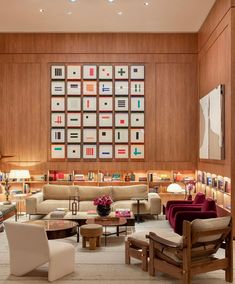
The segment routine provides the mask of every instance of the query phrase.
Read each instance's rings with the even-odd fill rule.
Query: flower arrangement
[[[194,190],[196,183],[196,181],[195,180],[191,180],[187,182],[186,189],[187,189],[189,193],[193,190]]]
[[[97,206],[99,205],[100,206],[110,206],[113,202],[112,198],[110,198],[112,197],[108,195],[104,195],[99,197],[98,197],[94,199],[93,204]]]

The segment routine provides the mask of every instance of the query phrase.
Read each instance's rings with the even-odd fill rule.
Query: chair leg
[[[155,254],[154,256],[154,246],[152,242],[150,240],[149,253],[149,275],[151,276],[155,276],[155,272],[154,261]]]
[[[143,247],[142,250],[142,264],[141,266],[143,271],[148,271],[148,249],[145,247]]]
[[[89,240],[89,249],[91,250],[95,250],[96,248],[96,237],[90,237]]]
[[[125,244],[125,264],[130,264],[130,258],[129,251],[130,245],[129,241],[126,241]]]

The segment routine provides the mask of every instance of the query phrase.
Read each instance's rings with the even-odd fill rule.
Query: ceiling
[[[69,0],[1,0],[0,19],[0,32],[197,32],[204,21],[215,1],[216,0],[115,0],[111,3],[107,0],[78,0],[72,4]],[[146,1],[150,5],[144,5]],[[41,13],[39,9],[43,9]]]

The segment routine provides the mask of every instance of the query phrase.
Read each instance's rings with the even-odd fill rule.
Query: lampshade
[[[29,170],[11,170],[9,174],[9,178],[12,179],[26,179],[30,178],[30,175]]]
[[[174,183],[170,184],[167,188],[167,192],[174,193],[182,193],[186,191],[180,187],[182,186],[180,186],[180,185],[176,183]]]

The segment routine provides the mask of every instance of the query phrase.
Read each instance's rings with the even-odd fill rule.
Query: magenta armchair
[[[202,219],[215,218],[217,217],[216,204],[214,200],[210,198],[207,198],[204,202],[202,206],[195,205],[187,206],[176,206],[172,209],[170,219],[169,217],[169,222],[173,228],[175,232],[181,235],[182,235],[182,231],[183,221],[186,220],[191,222],[195,219]]]
[[[201,205],[202,205],[205,199],[205,194],[201,192],[198,192],[195,197],[194,200],[169,200],[166,205],[166,211],[165,209],[166,218],[169,220],[171,213],[172,208],[175,206],[183,205],[184,206]]]

